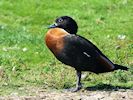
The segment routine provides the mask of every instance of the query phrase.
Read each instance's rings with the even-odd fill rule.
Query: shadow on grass
[[[109,84],[98,84],[94,86],[88,87],[84,89],[88,91],[96,91],[96,90],[100,90],[100,91],[112,91],[113,90],[113,91],[118,91],[119,89],[124,89],[125,90],[125,89],[131,89],[130,87],[124,87],[124,86],[114,86]],[[133,89],[133,88],[132,89]]]

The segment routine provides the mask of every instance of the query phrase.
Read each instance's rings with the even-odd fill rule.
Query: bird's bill
[[[47,29],[54,28],[58,27],[57,23],[55,23],[53,24],[47,27],[49,28]]]

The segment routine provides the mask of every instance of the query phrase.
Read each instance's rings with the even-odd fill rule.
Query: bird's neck
[[[59,28],[53,28],[49,30],[46,35],[50,35],[56,37],[65,36],[63,35],[68,35],[69,33],[63,29]]]

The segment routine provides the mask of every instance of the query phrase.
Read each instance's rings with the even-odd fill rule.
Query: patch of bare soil
[[[28,91],[33,93],[35,94],[29,95],[31,94],[26,94],[30,96],[19,96],[19,94],[15,93],[10,94],[12,95],[6,96],[0,96],[0,100],[133,100],[133,90],[131,89],[120,89],[116,91],[112,90],[111,91],[107,91],[101,90],[103,91],[98,90],[94,91],[85,90],[73,93],[69,92],[64,92],[53,90],[54,91],[50,90],[51,91],[46,90],[46,91],[42,89],[32,89],[32,91]]]

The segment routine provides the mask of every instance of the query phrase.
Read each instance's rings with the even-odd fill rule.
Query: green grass
[[[64,0],[5,0],[1,0],[0,3],[0,95],[8,95],[13,92],[17,92],[21,95],[27,94],[25,90],[22,91],[21,88],[26,87],[42,87],[48,89],[61,89],[71,87],[75,85],[75,72],[73,68],[64,65],[57,60],[55,58],[45,45],[44,40],[44,36],[47,31],[46,27],[54,22],[56,17],[64,15],[68,15],[74,18],[78,23],[79,27],[78,34],[82,35],[91,41],[106,55],[114,62],[122,65],[129,66],[129,71],[116,71],[109,73],[102,74],[96,75],[92,73],[88,74],[87,78],[82,81],[85,87],[97,86],[98,84],[108,84],[115,87],[117,86],[125,88],[133,88],[133,27],[133,6],[132,8],[133,2],[132,0],[77,0],[70,0],[72,1]],[[124,35],[126,39],[118,39],[118,35]],[[104,85],[99,85],[99,87],[103,87],[104,89]]]

